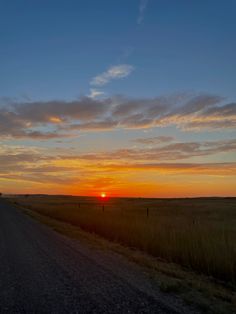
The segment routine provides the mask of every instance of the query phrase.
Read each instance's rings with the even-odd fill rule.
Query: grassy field
[[[46,216],[75,225],[89,232],[94,233],[127,246],[140,249],[156,257],[162,258],[167,261],[179,264],[197,272],[214,277],[214,278],[235,284],[236,280],[236,198],[209,198],[187,199],[156,199],[114,198],[102,200],[98,198],[86,197],[58,196],[38,196],[19,196],[12,200],[20,205],[26,207]]]

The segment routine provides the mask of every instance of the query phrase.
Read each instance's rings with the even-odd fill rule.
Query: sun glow
[[[100,198],[106,198],[106,193],[102,192],[100,196],[102,197]]]

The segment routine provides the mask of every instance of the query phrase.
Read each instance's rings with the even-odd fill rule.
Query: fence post
[[[148,207],[146,213],[148,219],[149,216],[149,209]]]

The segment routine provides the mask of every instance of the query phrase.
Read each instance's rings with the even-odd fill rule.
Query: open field
[[[20,205],[26,207],[46,216],[78,226],[85,230],[102,236],[113,241],[142,250],[156,257],[179,264],[197,272],[211,276],[217,279],[235,284],[236,276],[236,198],[209,198],[187,199],[146,199],[124,198],[114,198],[103,200],[97,198],[87,197],[57,196],[38,196],[18,196],[12,200]]]

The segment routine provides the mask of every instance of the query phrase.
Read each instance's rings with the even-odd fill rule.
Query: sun
[[[106,193],[104,192],[101,193],[101,198],[106,198]]]

